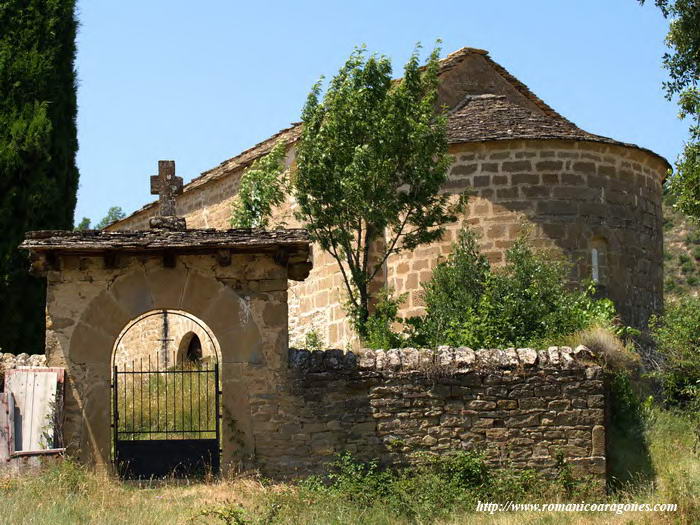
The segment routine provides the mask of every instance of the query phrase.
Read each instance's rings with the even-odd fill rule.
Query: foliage
[[[687,296],[669,303],[663,316],[657,316],[651,319],[650,324],[658,350],[665,358],[660,374],[666,400],[669,404],[682,406],[690,405],[700,410],[700,298]]]
[[[688,116],[692,121],[689,131],[690,137],[676,163],[676,174],[669,179],[668,187],[677,199],[675,205],[682,211],[692,217],[700,220],[700,90],[697,85],[700,80],[700,0],[655,0],[656,4],[670,21],[666,42],[670,50],[663,57],[664,66],[668,71],[670,80],[663,83],[667,99],[671,100],[674,96],[678,96],[679,118],[684,119]]]
[[[81,221],[75,226],[75,230],[81,231],[83,230],[87,230],[91,229],[91,222],[90,218],[86,217],[83,217]]]
[[[0,335],[0,345],[5,348],[37,353],[44,351],[44,284],[28,274],[26,257],[17,248],[27,231],[45,229],[72,229],[79,173],[74,160],[77,150],[76,113],[76,76],[74,66],[76,27],[75,0],[7,0],[0,3],[0,131],[0,226],[3,233],[0,249],[0,313],[5,328]]]
[[[321,81],[313,86],[302,113],[303,128],[297,154],[298,170],[293,179],[294,194],[299,206],[297,217],[306,227],[315,241],[336,260],[340,268],[348,298],[349,311],[361,336],[365,336],[371,296],[368,285],[382,268],[389,255],[440,239],[443,232],[443,225],[455,219],[447,195],[438,194],[439,189],[446,180],[449,163],[446,134],[446,114],[442,111],[436,112],[437,96],[438,48],[431,53],[424,67],[419,67],[418,49],[414,52],[405,66],[403,80],[393,82],[391,62],[386,56],[367,55],[364,48],[356,49],[328,86],[321,101]]]
[[[241,179],[238,197],[233,206],[231,224],[235,228],[267,228],[274,208],[284,202],[287,194],[287,181],[284,174],[285,143],[278,143],[267,155],[258,159],[246,170]]]
[[[392,297],[392,291],[386,288],[382,288],[377,295],[377,301],[371,314],[369,315],[366,328],[367,332],[365,343],[367,348],[376,349],[385,349],[398,348],[404,346],[405,342],[403,338],[392,329],[392,324],[399,322],[398,315],[399,304],[405,300],[405,294],[396,299]]]
[[[609,485],[614,488],[633,482],[638,483],[645,483],[653,480],[655,473],[649,453],[649,446],[646,434],[647,422],[647,412],[633,383],[631,374],[626,371],[607,372],[606,384],[609,390],[608,403],[609,416],[607,430],[607,438]]]
[[[434,269],[432,278],[424,286],[426,316],[409,320],[414,345],[433,347],[445,344],[478,348],[491,348],[534,345],[554,340],[596,324],[614,327],[615,307],[609,299],[594,299],[595,287],[591,284],[582,290],[570,289],[567,285],[567,266],[563,260],[548,252],[533,249],[526,234],[521,236],[506,253],[506,265],[502,268],[493,269],[478,250],[474,234],[467,230],[462,230],[450,256]],[[619,333],[623,328],[615,328]]]
[[[417,463],[409,467],[392,470],[380,468],[377,461],[361,462],[348,453],[342,453],[331,466],[331,473],[323,477],[312,477],[302,483],[302,497],[305,493],[312,497],[317,494],[325,500],[340,498],[362,508],[383,506],[397,518],[403,517],[417,523],[432,521],[456,509],[473,510],[478,501],[501,502],[529,498],[546,483],[551,494],[562,493],[556,483],[548,483],[532,470],[495,469],[486,465],[484,454],[473,451],[455,451],[439,456],[425,455],[416,457]],[[583,496],[589,487],[584,479],[571,480],[570,495]]]
[[[666,192],[663,199],[664,231],[664,294],[667,299],[689,295],[697,295],[699,290],[700,278],[700,222],[686,216],[678,209],[673,207],[676,200],[672,195]]]
[[[126,215],[123,211],[121,207],[117,206],[113,206],[108,209],[107,215],[100,220],[95,226],[95,229],[102,229],[114,222],[123,219]]]
[[[200,510],[194,519],[199,517],[210,518],[214,518],[220,521],[226,525],[247,525],[253,522],[248,518],[248,514],[244,508],[238,504],[233,504],[227,501],[225,504],[210,506]]]
[[[323,350],[325,346],[323,339],[320,335],[317,330],[313,329],[306,333],[305,338],[305,348],[311,351]]]

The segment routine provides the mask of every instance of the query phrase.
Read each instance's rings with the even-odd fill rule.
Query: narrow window
[[[597,284],[601,283],[600,282],[599,262],[598,255],[598,248],[592,248],[591,252],[592,276],[592,280]]]
[[[597,287],[604,287],[607,285],[608,269],[608,244],[606,239],[602,237],[595,237],[591,240],[590,247],[590,252],[591,256],[590,260],[591,264],[591,272],[590,277]]]

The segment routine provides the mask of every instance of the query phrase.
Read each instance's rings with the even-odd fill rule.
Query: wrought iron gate
[[[208,474],[218,474],[220,466],[220,407],[219,368],[218,363],[184,361],[169,367],[156,364],[153,370],[150,359],[135,361],[120,367],[114,365],[112,386],[113,402],[114,459],[119,476],[129,479],[144,479],[168,477],[196,477]]]

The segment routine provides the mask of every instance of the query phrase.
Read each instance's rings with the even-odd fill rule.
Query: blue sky
[[[80,185],[75,222],[85,215],[97,222],[113,204],[131,212],[150,201],[148,176],[156,172],[158,159],[175,159],[178,174],[187,181],[298,120],[301,108],[312,83],[321,75],[333,76],[356,45],[366,43],[368,49],[392,57],[397,77],[418,40],[429,50],[437,38],[442,39],[443,55],[465,46],[482,48],[555,109],[587,131],[648,147],[673,162],[686,139],[686,124],[676,119],[676,104],[665,101],[660,84],[667,76],[661,65],[667,23],[653,4],[642,7],[634,0],[512,0],[419,2],[414,0],[255,2],[212,0],[80,0],[79,9],[80,28],[78,42],[79,112],[78,116]]]

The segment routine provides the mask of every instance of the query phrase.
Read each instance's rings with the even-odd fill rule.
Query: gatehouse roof
[[[28,232],[25,240],[21,243],[20,248],[38,252],[48,251],[83,254],[98,253],[110,251],[131,252],[160,252],[167,250],[182,252],[195,252],[225,250],[242,252],[268,251],[280,248],[295,251],[308,251],[310,242],[308,232],[303,229],[285,229],[275,230],[241,229],[220,230],[212,229],[192,229],[181,231],[155,230],[119,230],[115,231],[95,230],[72,231],[46,230]]]

